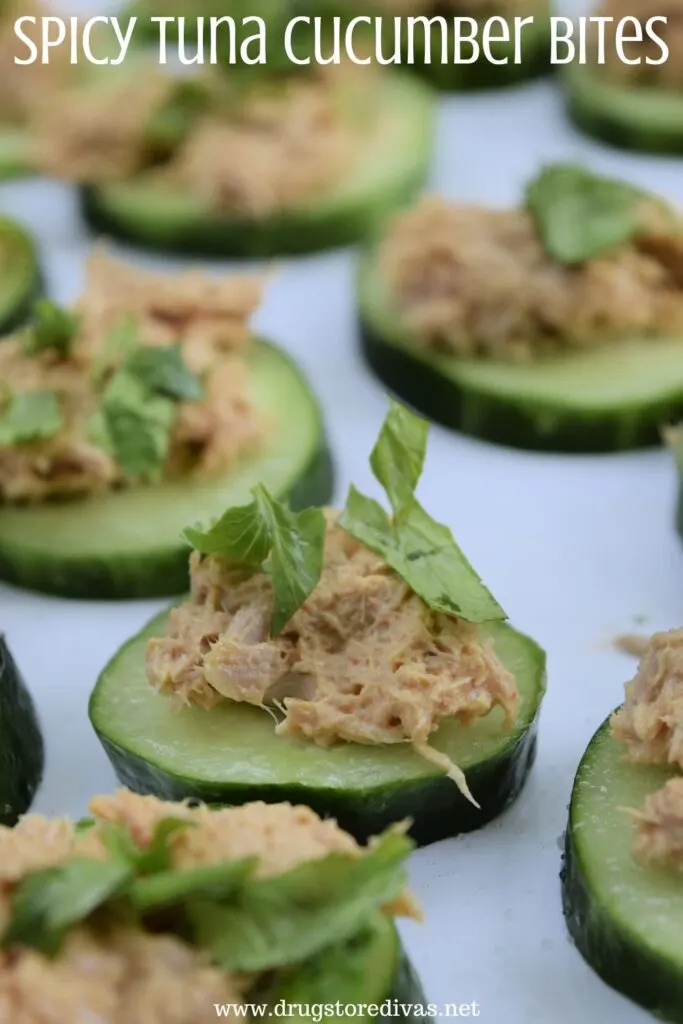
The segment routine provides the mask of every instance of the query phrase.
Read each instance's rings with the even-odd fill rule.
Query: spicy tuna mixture
[[[410,329],[414,343],[443,354],[520,359],[548,350],[596,345],[616,336],[634,334],[640,337],[680,332],[683,328],[683,230],[679,221],[661,203],[643,203],[642,228],[631,239],[582,264],[570,266],[557,263],[545,251],[530,214],[524,209],[501,210],[450,204],[438,198],[427,198],[414,208],[399,215],[379,248],[380,272],[405,325]]]
[[[656,634],[652,637],[635,677],[626,687],[624,704],[611,718],[611,730],[614,741],[625,746],[626,758],[631,763],[683,767],[683,628]],[[648,797],[642,809],[634,813],[637,828],[633,853],[643,862],[683,869],[683,776],[674,778]]]
[[[134,926],[86,922],[71,930],[57,956],[51,960],[32,949],[15,947],[0,951],[0,1020],[5,1024],[71,1024],[100,1021],[110,1024],[198,1024],[215,1020],[214,1003],[240,1004],[253,978],[233,976],[212,966],[203,953],[171,934],[145,932]],[[168,803],[122,790],[112,796],[98,796],[89,805],[96,824],[85,832],[77,833],[70,822],[28,815],[13,829],[0,826],[0,933],[9,921],[12,888],[30,873],[62,864],[74,855],[100,859],[109,856],[98,835],[103,821],[123,824],[137,845],[146,849],[159,822],[170,817],[187,820],[195,826],[175,832],[168,839],[173,869],[189,869],[254,855],[259,858],[256,877],[270,877],[334,851],[361,857],[362,849],[331,820],[323,820],[305,806],[255,804],[215,811],[180,803]],[[386,908],[389,913],[420,916],[408,892]]]
[[[191,598],[170,612],[165,636],[149,640],[146,666],[151,685],[160,692],[208,709],[228,700],[279,707],[283,717],[275,732],[329,746],[341,740],[364,744],[411,743],[418,752],[442,768],[461,785],[462,774],[447,757],[429,746],[429,738],[444,718],[458,718],[464,725],[488,714],[496,706],[503,709],[508,727],[516,722],[519,699],[515,679],[498,658],[491,640],[481,638],[476,626],[431,611],[382,560],[335,525],[334,514],[329,513],[322,573],[318,586],[276,639],[268,638],[273,601],[272,587],[265,574],[243,575],[212,556],[191,555]]]
[[[249,371],[246,359],[251,337],[249,319],[259,303],[263,281],[254,275],[217,278],[194,271],[169,275],[142,271],[97,252],[89,260],[85,290],[75,310],[80,318],[75,338],[66,354],[51,348],[29,355],[21,334],[3,341],[0,347],[0,380],[14,395],[49,390],[57,393],[63,426],[55,435],[34,440],[0,445],[0,500],[19,502],[100,492],[129,483],[115,455],[99,439],[92,425],[105,387],[116,367],[116,352],[106,372],[97,373],[115,332],[130,322],[140,345],[154,347],[179,345],[186,367],[201,378],[203,390],[200,400],[179,402],[171,428],[163,472],[166,477],[189,472],[217,472],[261,442],[267,427],[248,396]],[[8,398],[1,395],[0,409]]]
[[[156,69],[140,69],[133,77],[106,80],[101,89],[58,91],[35,130],[36,162],[50,173],[62,178],[93,183],[123,180],[140,173],[146,183],[194,197],[211,210],[262,215],[299,202],[306,202],[343,180],[363,143],[367,129],[367,69],[350,66],[318,67],[306,75],[253,85],[238,96],[227,92],[216,75],[206,74],[194,84],[207,91],[203,105],[187,131],[170,144],[170,152],[156,158],[153,124],[165,105],[172,110],[179,84]]]
[[[679,0],[603,0],[596,12],[597,16],[614,18],[613,22],[605,26],[605,65],[598,68],[614,82],[627,87],[651,87],[683,92],[683,3]],[[624,17],[636,17],[642,28],[642,42],[623,43],[623,52],[628,61],[640,61],[640,63],[629,63],[621,60],[615,43],[616,27]],[[653,24],[653,31],[667,45],[669,52],[668,59],[662,62],[662,51],[659,44],[650,39],[645,29],[646,24],[652,18],[667,18],[666,23],[658,21]],[[598,48],[597,28],[593,28],[592,50],[597,56]],[[626,35],[633,37],[635,31],[629,27]],[[647,58],[660,63],[647,64]]]

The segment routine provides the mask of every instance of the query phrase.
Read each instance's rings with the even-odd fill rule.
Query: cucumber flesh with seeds
[[[580,129],[602,141],[621,148],[664,154],[683,154],[683,93],[651,87],[628,87],[610,82],[605,75],[590,69],[585,65],[569,65],[564,74],[564,83],[566,106],[569,116]]]
[[[13,221],[0,217],[0,335],[9,333],[26,322],[30,316],[35,302],[42,292],[42,276],[34,243],[28,234]]]
[[[426,999],[420,982],[403,950],[394,924],[383,913],[376,913],[361,934],[343,945],[328,948],[308,962],[287,973],[267,994],[267,1003],[271,1008],[282,1002],[293,1006],[297,1004],[309,1007],[320,1004],[347,1004],[371,1006],[382,1005],[388,998],[413,1008],[405,1015],[409,1021],[423,1020],[426,1013]],[[338,1015],[325,1015],[325,1021],[349,1020],[350,1013],[343,1011]],[[374,1019],[372,1013],[353,1013],[354,1019],[365,1021]]]
[[[565,861],[563,871],[563,907],[569,931],[581,955],[607,984],[654,1013],[660,1020],[683,1024],[683,884],[680,873],[641,865],[631,854],[634,826],[624,808],[641,809],[647,796],[661,787],[675,773],[671,770],[626,763],[623,748],[613,741],[607,721],[594,736],[581,762],[574,786],[565,841]]]
[[[592,350],[547,356],[521,364],[483,359],[465,359],[432,354],[412,342],[397,313],[392,308],[389,292],[381,277],[372,251],[362,257],[357,281],[362,354],[376,374],[395,393],[426,416],[446,426],[481,439],[524,449],[564,452],[610,452],[661,444],[660,427],[683,417],[683,338],[632,339],[606,344]]]
[[[0,506],[0,578],[30,589],[71,597],[114,599],[165,596],[183,593],[188,587],[188,550],[180,536],[186,526],[221,515],[227,506],[249,502],[251,488],[260,482],[281,499],[287,495],[295,509],[329,502],[332,490],[332,465],[319,406],[300,371],[282,351],[264,341],[253,341],[249,359],[251,372],[250,395],[257,408],[268,418],[270,435],[263,449],[220,476],[194,480],[186,478],[153,486],[126,489],[87,499],[47,503],[30,507]]]
[[[249,258],[292,255],[352,244],[376,233],[395,210],[409,203],[420,190],[428,175],[432,144],[434,105],[431,89],[406,75],[388,74],[382,77],[372,108],[376,128],[368,132],[367,142],[358,154],[357,165],[326,195],[261,219],[217,213],[196,197],[166,188],[142,175],[127,182],[86,186],[80,190],[83,213],[92,228],[134,244],[158,250],[192,253],[199,255]]]
[[[444,751],[465,771],[469,786],[481,810],[469,803],[449,778],[405,744],[374,747],[346,742],[329,749],[287,737],[275,736],[273,720],[264,710],[243,704],[227,703],[210,711],[177,705],[173,700],[155,693],[147,680],[145,664],[146,640],[163,634],[166,611],[154,619],[118,652],[101,674],[90,700],[90,719],[121,781],[132,790],[174,800],[194,797],[210,803],[239,804],[252,800],[305,802],[320,814],[329,814],[362,841],[396,821],[409,817],[413,819],[412,836],[422,844],[481,827],[502,812],[520,793],[535,757],[537,720],[545,686],[545,656],[534,642],[505,625],[490,628],[498,654],[515,676],[521,697],[517,724],[511,732],[504,729],[502,712],[498,708],[475,724],[444,723],[434,736],[433,745]]]
[[[0,825],[14,825],[20,816],[29,809],[42,778],[44,766],[44,748],[42,735],[33,702],[4,637],[0,634]]]

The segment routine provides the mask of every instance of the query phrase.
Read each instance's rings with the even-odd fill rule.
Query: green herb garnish
[[[376,478],[386,491],[393,513],[391,518],[378,502],[362,494],[351,485],[345,507],[338,521],[341,528],[383,558],[422,600],[435,611],[477,623],[506,619],[506,614],[483,584],[457,544],[449,528],[436,522],[415,499],[414,492],[422,473],[427,441],[428,423],[393,401],[371,456],[371,467]]]
[[[137,319],[133,316],[126,316],[120,320],[107,336],[101,354],[94,360],[92,375],[95,382],[100,383],[108,373],[114,370],[138,349],[140,345]]]
[[[80,322],[80,315],[70,311],[47,299],[41,299],[36,302],[34,309],[34,321],[22,335],[22,347],[27,354],[34,355],[47,350],[53,350],[62,355],[66,355],[77,332]]]
[[[142,346],[126,360],[124,366],[125,370],[143,384],[150,392],[181,401],[197,401],[202,397],[203,389],[200,379],[188,369],[183,359],[180,345],[159,347]]]
[[[23,443],[28,443],[56,435],[63,426],[63,417],[57,392],[53,390],[19,392],[11,395],[0,413],[0,445],[5,446]]]
[[[565,264],[580,264],[626,241],[634,235],[640,227],[643,202],[650,198],[646,193],[625,182],[595,175],[585,168],[569,164],[558,164],[546,167],[526,188],[525,204],[534,221],[537,231],[548,254],[556,261]]]
[[[322,571],[325,531],[325,519],[321,509],[309,509],[296,513],[269,494],[265,487],[258,485],[252,490],[253,500],[249,505],[228,509],[220,519],[206,531],[196,527],[186,529],[183,536],[196,550],[205,555],[215,555],[234,567],[263,571],[271,578],[275,598],[270,635],[277,636],[316,586]]]

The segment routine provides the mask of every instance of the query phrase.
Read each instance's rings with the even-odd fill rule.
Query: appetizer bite
[[[319,407],[301,373],[281,350],[253,336],[249,322],[261,299],[263,278],[253,275],[212,276],[198,271],[159,274],[141,270],[96,251],[89,260],[84,291],[73,311],[43,300],[36,306],[34,323],[0,344],[0,375],[4,388],[0,405],[0,577],[29,588],[67,596],[113,598],[174,595],[187,589],[187,553],[180,535],[184,525],[196,515],[215,516],[231,503],[243,500],[257,482],[264,482],[277,497],[289,496],[296,508],[330,499],[333,474]]]
[[[413,199],[426,178],[431,152],[433,101],[429,88],[399,73],[383,75],[350,64],[282,72],[242,69],[224,73],[213,69],[191,80],[177,81],[155,65],[129,74],[105,74],[100,88],[57,92],[36,133],[37,158],[46,172],[80,184],[84,215],[96,230],[154,249],[210,255],[254,257],[301,253],[352,243],[373,233],[392,211]]]
[[[6,334],[24,323],[29,318],[35,302],[43,290],[43,277],[35,244],[31,236],[15,222],[7,218],[0,217],[0,335]],[[2,385],[8,383],[2,378]]]
[[[683,413],[683,219],[665,202],[626,183],[599,177],[578,166],[552,165],[527,186],[523,206],[509,210],[457,205],[433,197],[398,215],[381,241],[361,258],[358,287],[362,348],[369,365],[401,398],[444,425],[487,440],[522,448],[564,451],[610,451],[660,443],[660,425]]]
[[[4,636],[0,633],[0,825],[13,825],[29,808],[42,778],[44,767],[44,748],[42,734],[33,701],[9,649]]]
[[[251,505],[228,509],[210,528],[188,528],[185,535],[194,550],[190,557],[191,596],[155,618],[108,663],[90,700],[90,719],[120,779],[134,790],[178,798],[196,797],[211,803],[239,804],[252,799],[300,801],[334,818],[361,840],[397,820],[410,817],[415,840],[425,843],[482,826],[506,808],[521,791],[534,759],[538,716],[545,687],[545,656],[538,646],[505,623],[506,615],[478,578],[446,527],[434,521],[413,497],[424,461],[428,425],[399,406],[392,406],[371,457],[372,470],[387,493],[393,515],[352,487],[342,513],[312,508],[296,515],[257,486]]]
[[[610,19],[600,25],[593,23],[589,31],[588,60],[582,64],[576,59],[564,69],[565,92],[568,114],[579,128],[602,141],[621,147],[657,153],[683,154],[683,4],[678,0],[655,3],[650,0],[603,0],[595,13],[598,17]],[[620,38],[620,50],[616,43],[617,33]],[[625,33],[619,26],[622,21],[626,27]]]
[[[580,953],[606,983],[656,1014],[658,1019],[679,1024],[683,1021],[683,986],[681,970],[681,941],[683,922],[683,719],[683,629],[653,635],[634,679],[626,686],[625,702],[594,736],[579,767],[571,800],[563,876],[563,904],[569,931]]]
[[[273,1016],[279,1003],[312,1006],[336,1002],[338,1018],[360,1003],[381,1004],[389,998],[409,1002],[409,1021],[427,1013],[421,986],[403,952],[395,924],[396,916],[421,917],[406,884],[404,864],[412,845],[398,828],[374,839],[369,848],[361,848],[332,821],[323,821],[305,806],[254,804],[223,810],[165,802],[123,791],[91,801],[91,818],[78,824],[29,814],[14,829],[0,828],[0,1019],[11,1024],[71,1024],[100,1021],[110,1024],[203,1024],[222,1016],[234,1020]],[[353,1012],[364,1021],[372,1015]]]

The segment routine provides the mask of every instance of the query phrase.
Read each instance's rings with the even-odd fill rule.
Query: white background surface
[[[591,735],[621,698],[623,685],[636,664],[610,645],[615,633],[669,628],[683,623],[683,552],[673,528],[676,473],[666,451],[607,457],[547,457],[489,446],[433,428],[421,498],[432,514],[451,525],[464,549],[518,627],[534,636],[549,652],[549,687],[542,716],[539,755],[530,783],[516,806],[484,831],[416,852],[411,864],[412,882],[425,910],[425,925],[404,927],[405,942],[433,1002],[477,1002],[484,1024],[638,1024],[652,1019],[608,989],[591,973],[567,940],[559,899],[560,845],[575,768]],[[115,778],[88,724],[86,702],[97,674],[119,645],[165,602],[106,604],[47,599],[0,585],[0,623],[38,703],[47,742],[47,771],[34,809],[49,814],[81,814],[90,795],[114,788]],[[683,205],[683,161],[622,155],[584,141],[565,124],[556,88],[543,84],[486,96],[442,99],[433,184],[442,194],[499,205],[517,200],[522,182],[544,161],[569,156],[659,190]],[[308,373],[324,405],[338,468],[337,500],[342,500],[350,481],[377,494],[366,460],[387,407],[381,389],[361,364],[356,349],[352,290],[353,254],[341,253],[289,263],[273,284],[258,325],[293,353]],[[89,241],[80,226],[70,190],[54,184],[35,181],[0,185],[0,209],[34,229],[43,248],[50,292],[60,302],[76,298]]]

